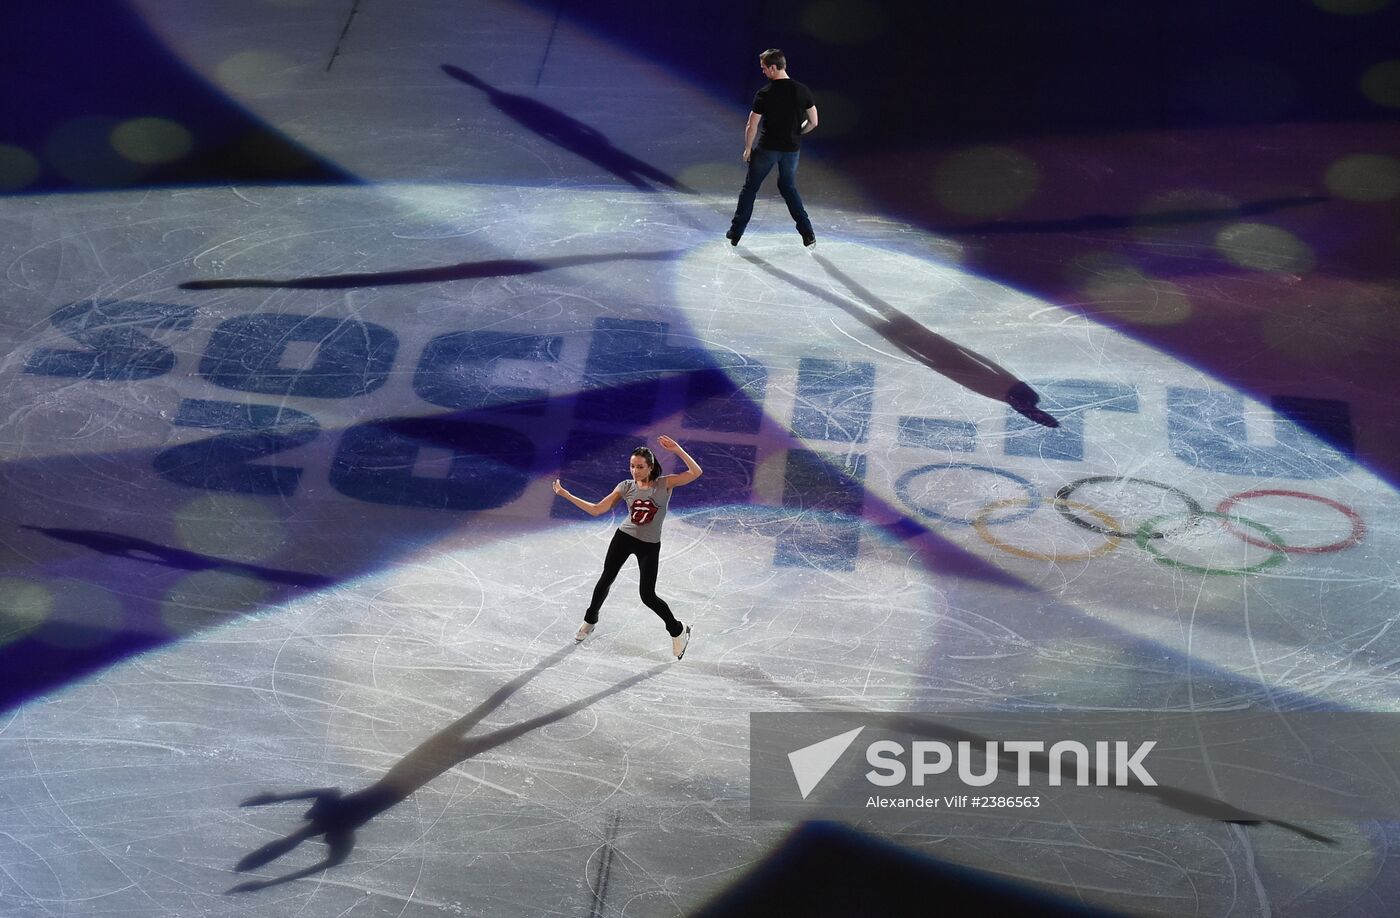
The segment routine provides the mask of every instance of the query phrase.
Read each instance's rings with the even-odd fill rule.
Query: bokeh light
[[[1181,323],[1189,319],[1194,309],[1185,291],[1172,282],[1149,275],[1129,257],[1119,252],[1106,250],[1091,250],[1075,257],[1066,268],[1065,278],[1081,292],[1085,302],[1095,313],[1109,315],[1130,323],[1148,326],[1167,326]]]
[[[53,592],[43,584],[21,578],[0,578],[0,646],[19,640],[43,624],[51,612],[54,602]]]
[[[24,148],[10,144],[0,143],[0,192],[19,190],[33,183],[40,173],[40,165],[38,160]]]
[[[986,217],[1007,214],[1020,208],[1037,193],[1041,179],[1037,166],[1029,157],[1011,148],[994,146],[979,146],[959,151],[947,156],[934,171],[934,192],[940,203],[948,210],[962,215]]]
[[[1281,273],[1303,273],[1315,265],[1315,257],[1310,247],[1291,233],[1281,228],[1262,223],[1242,222],[1226,226],[1216,235],[1216,247],[1225,257],[1238,266],[1254,270]]]
[[[156,117],[144,117],[125,121],[114,128],[110,136],[111,145],[122,156],[134,162],[145,165],[158,165],[174,162],[186,156],[193,147],[193,139],[189,131],[174,121]]]
[[[1352,200],[1370,203],[1388,201],[1400,196],[1400,159],[1380,154],[1353,154],[1341,158],[1328,168],[1325,177],[1326,186],[1338,196]]]
[[[239,53],[224,59],[216,67],[217,78],[224,87],[236,95],[258,95],[283,90],[291,86],[294,64],[290,59],[276,52],[252,50]]]
[[[160,606],[161,619],[167,631],[176,636],[189,636],[235,620],[245,613],[255,611],[260,607],[268,592],[267,584],[255,578],[222,571],[201,571],[184,578],[174,586]]]
[[[1135,267],[1118,267],[1088,279],[1080,289],[1095,310],[1134,324],[1149,326],[1166,326],[1179,324],[1188,320],[1192,313],[1192,304],[1181,288],[1169,281],[1153,278]]]
[[[191,501],[178,509],[174,515],[174,525],[180,547],[222,560],[245,562],[258,561],[275,555],[284,543],[285,531],[279,516],[267,505],[253,498],[231,495],[206,495]]]
[[[1400,60],[1391,60],[1375,64],[1366,70],[1361,79],[1361,88],[1364,94],[1376,104],[1391,108],[1400,108]]]

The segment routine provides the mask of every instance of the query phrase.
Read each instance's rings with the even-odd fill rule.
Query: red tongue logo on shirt
[[[645,525],[651,522],[657,513],[659,508],[651,499],[635,499],[631,504],[631,521],[637,525]]]

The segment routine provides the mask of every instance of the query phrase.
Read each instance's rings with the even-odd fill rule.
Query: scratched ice
[[[734,185],[732,109],[593,35],[511,3],[481,13],[518,46],[466,30],[424,93],[420,50],[450,18],[446,3],[403,18],[365,3],[355,27],[388,43],[338,58],[321,102],[220,66],[237,42],[221,29],[198,28],[171,2],[137,4],[189,63],[271,122],[377,184],[181,188],[6,198],[3,326],[4,648],[35,660],[0,723],[0,912],[18,915],[672,915],[697,911],[782,846],[794,825],[748,817],[748,713],[762,711],[1396,709],[1397,493],[1340,440],[1347,405],[1326,392],[1241,393],[1200,367],[1059,302],[982,275],[975,241],[879,214],[813,156],[803,180],[822,237],[815,253],[802,249],[779,202],[765,198],[738,250],[721,238]],[[1132,913],[1212,915],[1312,914],[1329,902],[1394,902],[1393,826],[1380,821],[1328,825],[1329,846],[1277,829],[1162,816],[1147,800],[1136,822],[1114,826],[988,815],[962,834],[891,834],[911,851]],[[592,637],[572,640],[614,527],[554,498],[552,478],[593,499],[625,477],[629,449],[671,433],[707,470],[674,497],[658,588],[695,637],[681,663],[626,567]],[[703,155],[666,142],[642,154],[636,117],[604,142],[560,119],[605,85],[639,78],[687,116],[724,122],[691,135]],[[590,62],[582,85],[542,81],[556,115],[527,107],[545,37],[562,60]],[[294,61],[345,14],[309,8],[280,51]],[[343,134],[363,101],[384,131]],[[454,118],[483,125],[464,163]]]

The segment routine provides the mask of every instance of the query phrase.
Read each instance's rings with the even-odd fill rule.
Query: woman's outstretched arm
[[[620,491],[616,488],[598,503],[586,501],[574,495],[564,488],[558,478],[553,481],[553,489],[555,494],[564,498],[585,512],[595,517],[611,511],[621,497]]]

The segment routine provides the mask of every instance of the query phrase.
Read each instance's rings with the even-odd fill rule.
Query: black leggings
[[[642,602],[660,617],[673,638],[683,631],[683,625],[675,619],[667,603],[656,594],[655,588],[659,566],[660,544],[642,541],[618,529],[615,533],[606,554],[602,573],[594,589],[591,603],[585,613],[584,621],[597,624],[600,609],[608,595],[610,588],[627,558],[632,555],[636,556],[640,573],[639,591]]]

